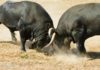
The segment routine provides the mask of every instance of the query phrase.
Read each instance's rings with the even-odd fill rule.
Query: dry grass
[[[19,44],[16,45],[11,43],[11,38],[10,33],[8,29],[2,25],[0,25],[0,70],[100,70],[100,37],[98,36],[88,39],[85,44],[86,46],[86,47],[89,57],[83,56],[85,57],[78,56],[74,54],[59,54],[52,56],[45,56],[44,54],[37,52],[34,50],[27,50],[26,55],[27,53],[27,57],[26,58],[22,58],[20,52],[19,48]],[[42,1],[38,0],[33,0],[36,2],[42,5],[48,12],[51,16],[54,22],[55,28],[57,25],[58,21],[60,17],[63,13],[65,10],[74,5],[82,3],[96,2],[100,2],[100,0],[85,0],[87,1],[83,0],[40,0]],[[17,34],[16,36],[19,42],[19,36],[18,32],[15,33]],[[0,3],[2,3],[6,0],[0,0]],[[20,0],[16,0],[18,1]]]

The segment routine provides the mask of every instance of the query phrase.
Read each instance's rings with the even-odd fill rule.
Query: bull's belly
[[[100,28],[99,30],[95,29],[87,29],[86,36],[87,37],[95,36],[96,35],[100,35]]]

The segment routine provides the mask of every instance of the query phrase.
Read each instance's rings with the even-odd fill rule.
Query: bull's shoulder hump
[[[73,6],[66,11],[68,12],[73,10],[75,13],[75,11],[79,11],[87,9],[92,9],[92,10],[96,8],[100,8],[100,3],[84,3],[86,4],[81,4]]]
[[[69,13],[71,17],[71,15],[74,16],[79,15],[79,16],[90,14],[94,15],[93,14],[95,15],[96,13],[98,16],[99,13],[97,12],[100,12],[99,7],[100,9],[100,3],[88,3],[84,4],[81,4],[73,6],[67,10],[66,10],[62,16],[65,17],[63,16],[68,17]],[[88,14],[86,14],[86,13],[87,13]]]
[[[7,1],[2,5],[6,6],[14,4],[13,5],[19,4],[23,5],[21,4],[26,5],[33,5],[36,6],[34,5],[38,6],[36,5],[40,6],[41,5],[35,2],[29,1],[25,1],[15,2],[11,1]]]

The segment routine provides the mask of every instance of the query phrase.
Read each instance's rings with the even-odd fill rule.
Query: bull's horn
[[[54,28],[49,28],[48,34],[51,38],[51,33],[53,29]]]
[[[55,38],[56,34],[55,31],[52,35],[51,42],[50,40],[49,44],[48,44],[44,47],[47,47],[51,45]]]

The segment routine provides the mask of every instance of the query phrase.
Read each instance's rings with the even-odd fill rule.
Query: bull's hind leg
[[[15,44],[17,41],[17,39],[16,39],[14,31],[11,29],[9,29],[11,33],[12,40]]]

